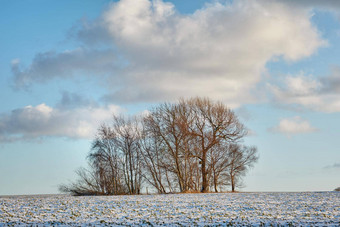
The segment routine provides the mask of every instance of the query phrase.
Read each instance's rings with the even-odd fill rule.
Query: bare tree
[[[92,145],[91,151],[88,157],[93,166],[101,173],[100,175],[102,180],[101,181],[105,188],[106,194],[124,194],[124,188],[122,185],[122,172],[120,166],[121,159],[120,157],[121,155],[116,142],[116,135],[112,129],[108,126],[102,124],[98,130],[96,138]]]
[[[253,166],[256,161],[258,160],[257,151],[256,147],[250,147],[244,146],[237,144],[232,144],[228,147],[229,151],[229,156],[230,162],[228,166],[228,173],[229,175],[232,192],[234,192],[236,187],[240,182],[241,178],[245,175],[248,169]]]
[[[64,192],[69,192],[76,195],[86,195],[90,194],[101,195],[111,195],[124,194],[127,192],[126,188],[123,184],[122,179],[123,173],[120,166],[121,164],[121,155],[115,139],[116,135],[110,127],[106,125],[101,125],[98,129],[96,137],[92,144],[91,150],[87,157],[89,165],[88,169],[81,168],[76,172],[79,178],[77,182],[70,185],[62,185],[59,189]]]
[[[182,103],[189,105],[194,119],[189,126],[190,133],[195,137],[194,143],[195,142],[193,154],[201,161],[201,165],[202,185],[201,192],[207,192],[209,189],[209,180],[208,175],[210,174],[208,170],[209,166],[208,159],[209,152],[214,157],[214,147],[229,143],[234,142],[246,135],[246,131],[243,125],[239,121],[233,111],[232,111],[226,106],[220,102],[215,103],[208,99],[194,98],[186,101],[182,101]]]
[[[215,146],[211,151],[210,157],[211,161],[210,161],[212,176],[212,181],[214,181],[210,184],[214,187],[215,192],[218,192],[218,186],[222,186],[228,184],[226,176],[227,176],[226,171],[230,164],[229,153],[229,151],[226,146]]]
[[[106,195],[129,194],[139,194],[141,191],[142,175],[141,170],[142,168],[140,154],[138,146],[138,133],[135,121],[121,117],[114,116],[112,126],[103,125],[99,128],[95,139],[92,145],[91,150],[88,156],[90,170],[81,169],[77,174],[80,180],[68,186],[64,185],[60,186],[61,191],[79,195],[82,194],[97,194]]]
[[[76,172],[78,176],[79,177],[77,181],[70,184],[69,185],[63,184],[59,186],[59,191],[63,192],[64,193],[69,193],[76,196],[87,195],[103,195],[102,191],[100,187],[100,184],[98,184],[99,180],[94,169],[91,168],[89,169],[93,171],[90,171],[84,168],[79,168]]]
[[[172,192],[173,188],[170,180],[169,182],[167,177],[169,174],[164,166],[166,166],[165,161],[166,161],[164,147],[159,139],[152,134],[147,132],[143,123],[140,139],[141,137],[141,140],[139,144],[144,168],[143,175],[144,179],[156,189],[158,193],[163,194],[163,193]]]
[[[113,122],[112,129],[114,136],[113,140],[117,149],[121,152],[121,164],[124,176],[124,180],[130,194],[140,194],[141,188],[142,179],[141,168],[141,160],[139,146],[139,136],[137,120],[135,119],[126,119],[122,116],[113,116]]]
[[[190,138],[188,133],[187,120],[188,111],[186,105],[170,104],[165,103],[157,107],[153,110],[150,113],[145,119],[145,128],[147,132],[152,134],[152,137],[157,139],[164,150],[163,156],[162,167],[166,169],[166,173],[171,172],[175,177],[179,187],[179,191],[183,192],[189,190],[189,180],[190,160],[189,142]],[[171,180],[167,181],[171,183]]]
[[[148,131],[153,133],[153,136],[159,139],[166,149],[164,156],[168,164],[163,167],[175,174],[181,192],[192,190],[197,190],[199,184],[201,184],[201,191],[205,192],[209,190],[210,180],[212,175],[215,186],[215,191],[217,191],[218,178],[220,174],[225,168],[225,160],[222,161],[223,155],[221,149],[215,149],[216,147],[227,146],[228,143],[234,142],[243,137],[246,133],[244,126],[238,120],[234,113],[226,106],[219,102],[213,102],[208,99],[195,98],[187,100],[180,100],[178,103],[170,104],[165,103],[155,108],[145,120]],[[196,180],[199,175],[203,181]]]

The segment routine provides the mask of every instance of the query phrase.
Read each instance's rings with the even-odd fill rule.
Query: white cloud
[[[340,72],[339,68],[334,68],[332,75],[318,79],[312,76],[299,75],[295,76],[289,76],[285,77],[283,84],[281,87],[273,85],[269,85],[269,88],[274,95],[275,101],[282,104],[294,105],[298,105],[302,107],[317,111],[329,113],[336,112],[340,112]]]
[[[296,134],[300,134],[313,132],[317,131],[317,129],[311,126],[309,122],[306,120],[305,120],[298,116],[295,116],[297,117],[281,119],[278,126],[275,127],[270,129],[272,131],[282,133],[288,135],[286,136],[290,136]]]
[[[304,76],[302,75],[303,76],[293,77],[289,76],[286,80],[287,86],[289,90],[290,93],[294,95],[307,95],[311,93],[316,92],[319,88],[320,90],[320,83],[317,81],[309,77]]]
[[[241,103],[253,102],[257,100],[252,93],[257,83],[261,81],[261,75],[266,71],[265,64],[276,56],[281,56],[290,61],[297,60],[310,55],[319,47],[325,43],[310,22],[310,15],[308,11],[297,11],[279,2],[265,1],[236,1],[230,5],[225,5],[218,3],[212,4],[201,10],[186,16],[177,14],[171,6],[160,1],[150,2],[146,0],[141,1],[137,4],[131,0],[125,0],[114,4],[106,13],[104,17],[106,24],[113,39],[123,51],[133,66],[126,73],[126,87],[108,97],[118,100],[123,99],[127,101],[158,99],[167,99],[190,96],[204,95],[226,101],[233,106],[237,106]]]
[[[43,103],[36,106],[28,106],[14,110],[10,113],[4,113],[0,115],[0,142],[12,141],[30,139],[37,139],[47,137],[87,138],[92,139],[99,125],[110,120],[113,114],[122,111],[119,107],[112,105],[104,107],[93,107],[89,106],[85,107],[79,107],[71,109],[53,108]]]
[[[233,107],[258,101],[263,96],[255,90],[266,70],[265,64],[280,55],[288,61],[295,61],[313,54],[320,47],[326,44],[310,21],[312,15],[310,10],[302,7],[294,7],[281,1],[257,0],[252,1],[240,0],[227,3],[214,2],[192,14],[183,15],[176,11],[174,6],[170,3],[159,0],[152,1],[144,0],[122,0],[112,4],[108,10],[96,21],[80,28],[75,36],[82,41],[84,46],[95,48],[102,44],[109,45],[112,53],[100,52],[96,55],[89,51],[89,59],[85,58],[86,54],[74,52],[37,55],[30,66],[25,69],[20,69],[18,62],[14,64],[13,71],[18,82],[25,84],[33,82],[42,82],[55,77],[73,75],[78,71],[105,72],[111,75],[107,83],[108,93],[104,99],[124,102],[153,101],[173,100],[179,97],[198,96],[207,96],[225,101]],[[66,61],[71,57],[75,56],[76,60]],[[67,68],[61,71],[65,67],[59,67],[65,64]],[[104,59],[103,64],[100,58]]]

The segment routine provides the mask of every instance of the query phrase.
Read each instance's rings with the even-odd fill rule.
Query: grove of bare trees
[[[240,122],[234,112],[221,102],[215,102],[206,98],[193,98],[186,100],[182,99],[175,103],[164,103],[149,110],[147,114],[135,117],[113,116],[112,123],[108,125],[102,125],[98,130],[97,135],[93,142],[91,150],[88,156],[89,168],[78,170],[78,181],[70,184],[60,186],[60,191],[71,193],[75,195],[101,195],[138,194],[151,191],[159,193],[225,191],[230,185],[233,192],[241,184],[242,178],[250,167],[258,160],[257,149],[240,144],[241,140],[247,133],[245,126]]]

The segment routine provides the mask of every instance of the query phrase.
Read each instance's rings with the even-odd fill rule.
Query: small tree
[[[253,166],[256,161],[258,160],[257,151],[256,147],[250,147],[244,146],[237,144],[231,144],[228,149],[229,149],[229,154],[228,156],[230,160],[229,162],[228,169],[228,173],[229,175],[232,192],[234,192],[237,185],[241,183],[241,178],[245,175],[248,169]]]
[[[137,119],[126,118],[122,116],[113,116],[113,123],[111,128],[114,136],[113,139],[115,146],[118,150],[120,154],[121,167],[124,177],[125,186],[127,187],[129,194],[140,194],[141,190],[142,179],[142,175],[141,171],[142,167],[141,164],[142,158],[141,158],[139,142],[140,141],[139,134]]]
[[[139,144],[140,148],[143,166],[143,172],[142,170],[143,177],[146,181],[156,189],[158,193],[162,194],[170,192],[173,192],[172,181],[169,177],[170,174],[167,168],[163,168],[166,166],[165,149],[161,141],[151,133],[147,132],[144,123],[142,127],[141,136],[140,134],[141,139]]]
[[[88,159],[89,169],[81,168],[75,172],[79,176],[77,181],[68,185],[63,185],[59,186],[59,191],[66,193],[70,193],[74,195],[115,195],[128,193],[128,190],[123,181],[123,171],[121,167],[121,153],[117,146],[116,135],[114,131],[109,126],[101,125],[98,130],[96,137],[92,144],[91,150],[87,157]]]
[[[180,192],[190,191],[190,173],[189,173],[193,157],[191,157],[189,147],[190,135],[188,131],[188,124],[190,113],[187,105],[180,103],[174,104],[164,103],[150,111],[150,114],[144,118],[144,129],[147,135],[153,140],[157,140],[157,149],[161,148],[162,152],[155,150],[152,151],[161,154],[162,159],[160,163],[167,176],[169,184],[170,187],[174,181],[177,184]]]
[[[90,166],[90,169],[80,168],[75,172],[78,176],[78,180],[77,181],[70,184],[69,185],[63,184],[59,186],[59,191],[65,193],[69,193],[75,196],[94,195],[108,195],[108,192],[105,191],[106,187],[105,188],[106,183],[101,174],[95,166]]]
[[[209,161],[209,156],[215,156],[215,151],[219,150],[214,147],[225,145],[236,141],[246,135],[246,131],[244,126],[238,119],[234,112],[221,102],[214,102],[209,99],[194,98],[186,101],[182,101],[181,103],[189,106],[193,119],[188,126],[190,132],[194,139],[194,156],[200,160],[201,164],[201,169],[202,185],[201,192],[209,192],[209,175],[211,175]]]

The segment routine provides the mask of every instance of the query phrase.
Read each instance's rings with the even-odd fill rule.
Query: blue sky
[[[159,0],[79,1],[14,0],[1,2],[0,13],[0,167],[0,195],[57,193],[58,184],[70,182],[76,178],[74,171],[81,166],[86,166],[86,157],[98,124],[109,122],[112,113],[137,114],[161,102],[174,101],[180,97],[205,96],[222,101],[233,109],[250,131],[244,142],[258,147],[260,159],[244,180],[244,191],[315,191],[332,190],[340,185],[340,129],[340,3],[336,1],[273,1],[265,0],[203,1],[183,0],[163,1]]]

